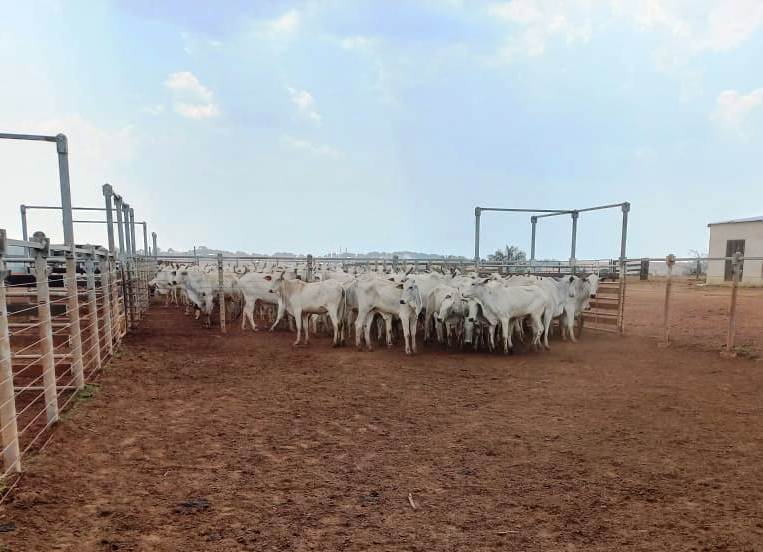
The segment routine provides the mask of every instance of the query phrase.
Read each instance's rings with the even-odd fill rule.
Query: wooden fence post
[[[103,312],[104,330],[106,353],[109,357],[113,356],[113,341],[112,318],[111,299],[112,289],[110,283],[111,276],[110,272],[111,268],[108,253],[104,254],[102,251],[99,262],[100,280],[100,285],[102,294]]]
[[[670,342],[670,300],[672,285],[672,279],[673,267],[675,263],[675,255],[669,254],[666,258],[666,263],[668,271],[665,290],[664,311],[664,320],[663,324],[664,328],[664,340],[662,344],[664,346],[668,346]]]
[[[722,356],[731,357],[736,357],[735,345],[736,337],[736,310],[738,287],[743,260],[743,254],[737,251],[733,256],[732,265],[732,277],[731,294],[728,318],[728,326],[726,344],[725,349]]]
[[[34,249],[35,261],[34,260],[37,295],[37,313],[39,321],[39,334],[42,354],[40,358],[43,382],[45,405],[48,423],[52,423],[58,420],[59,413],[55,367],[54,347],[52,330],[47,260],[49,252],[49,239],[41,232],[35,232],[33,239],[45,245],[44,249]]]
[[[78,293],[76,266],[76,252],[73,245],[72,249],[66,251],[66,276],[67,308],[70,327],[70,340],[71,370],[73,374],[75,387],[79,390],[83,389],[85,383],[84,379],[83,358]]]
[[[227,332],[226,325],[226,315],[225,296],[224,287],[223,264],[223,260],[222,253],[218,253],[217,259],[218,269],[219,300],[220,329],[222,334]]]
[[[313,282],[314,263],[314,259],[312,254],[308,254],[306,260],[307,267],[306,274],[306,282]]]
[[[96,371],[100,371],[102,367],[102,354],[100,344],[100,327],[98,313],[97,297],[95,281],[95,249],[92,245],[85,264],[86,268],[88,297],[88,312],[91,341],[89,349],[94,358]]]
[[[19,443],[14,391],[12,364],[5,285],[5,279],[9,273],[3,256],[5,251],[5,230],[0,228],[0,425],[1,429],[0,434],[5,473],[21,471]]]

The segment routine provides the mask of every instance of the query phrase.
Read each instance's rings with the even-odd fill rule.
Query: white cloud
[[[292,101],[302,115],[318,124],[321,120],[321,116],[316,110],[314,97],[307,90],[301,90],[286,86]]]
[[[750,116],[763,102],[763,88],[759,88],[747,94],[741,94],[735,90],[726,90],[720,93],[716,101],[716,110],[711,114],[711,119],[721,126],[730,129],[741,130],[745,122]]]
[[[592,32],[590,2],[580,0],[561,3],[538,0],[512,0],[490,4],[487,10],[489,15],[495,20],[508,26],[510,31],[507,36],[499,54],[504,61],[509,61],[519,54],[534,56],[543,55],[547,43],[554,37],[561,37],[568,43],[589,42]]]
[[[220,114],[220,108],[214,100],[214,93],[202,84],[193,73],[186,71],[170,73],[165,81],[165,85],[172,93],[174,98],[173,105],[174,111],[182,116],[198,120],[216,117]]]
[[[589,0],[504,0],[488,5],[487,12],[489,16],[507,27],[507,34],[500,55],[505,60],[510,60],[520,54],[534,56],[543,54],[547,45],[552,39],[561,38],[569,44],[588,42],[596,30],[606,28],[613,22],[622,21],[634,25],[638,31],[662,33],[662,41],[654,53],[657,64],[662,70],[671,71],[681,67],[693,56],[708,51],[728,51],[740,46],[763,26],[763,0],[725,0],[721,2],[714,0],[612,0],[606,3]]]
[[[299,28],[301,16],[298,10],[289,10],[280,16],[261,23],[255,33],[258,37],[270,40],[276,40],[289,37],[295,33]]]
[[[174,106],[174,110],[179,114],[185,117],[198,120],[211,118],[219,115],[220,113],[219,107],[215,103],[203,104],[193,104],[179,103]]]
[[[355,36],[351,36],[341,39],[339,43],[343,49],[352,50],[368,51],[374,46],[374,39],[367,37],[359,35]]]
[[[313,154],[328,157],[337,158],[341,156],[341,152],[335,148],[325,145],[316,145],[306,140],[297,138],[288,135],[284,135],[283,138],[284,143],[293,148],[299,150],[306,151]]]
[[[164,105],[160,104],[155,105],[147,106],[141,108],[141,112],[156,116],[160,114],[164,111]]]
[[[173,91],[189,93],[196,96],[201,99],[208,100],[212,100],[213,92],[201,84],[197,77],[190,72],[186,71],[171,73],[167,78],[164,85]]]

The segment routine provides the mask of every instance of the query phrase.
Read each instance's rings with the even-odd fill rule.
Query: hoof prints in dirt
[[[183,502],[178,506],[174,510],[175,513],[182,514],[191,514],[201,512],[208,510],[210,506],[208,500],[204,498],[197,498],[195,499],[190,499]]]

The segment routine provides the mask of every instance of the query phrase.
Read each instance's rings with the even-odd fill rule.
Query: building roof
[[[708,226],[727,224],[743,223],[752,222],[763,222],[763,216],[759,216],[755,217],[751,217],[738,219],[709,223]]]

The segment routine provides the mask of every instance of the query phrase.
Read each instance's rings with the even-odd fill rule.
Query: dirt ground
[[[688,346],[710,351],[718,351],[725,346],[728,327],[728,317],[731,289],[726,286],[705,286],[693,280],[675,279],[671,290],[671,341],[679,346]],[[655,279],[643,282],[629,279],[626,292],[625,329],[628,334],[658,337],[662,338],[665,291],[665,279]],[[763,354],[763,289],[739,287],[737,302],[737,346],[743,354]]]
[[[291,334],[241,333],[236,326],[225,338],[172,309],[155,306],[144,328],[126,338],[124,349],[103,374],[98,393],[69,412],[45,451],[26,462],[26,472],[0,513],[0,551],[67,551],[459,550],[762,550],[763,536],[763,362],[720,359],[716,353],[681,348],[659,349],[650,337],[587,333],[578,345],[554,341],[552,352],[510,356],[444,352],[431,347],[408,359],[399,348],[366,353],[330,348],[327,338],[316,339],[308,348],[291,349]],[[634,312],[627,318],[631,331],[640,326]]]

